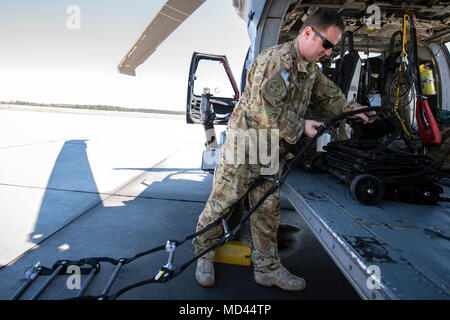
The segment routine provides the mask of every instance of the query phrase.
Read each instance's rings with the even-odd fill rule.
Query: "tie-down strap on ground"
[[[53,265],[52,270],[62,270],[62,266],[75,265],[81,266],[87,264],[98,267],[101,262],[107,262],[117,266],[116,267],[106,286],[100,296],[81,296],[71,299],[92,300],[115,300],[127,291],[152,283],[161,283],[166,282],[176,277],[184,271],[188,266],[207,253],[223,245],[234,238],[240,230],[242,226],[267,198],[283,184],[289,174],[295,167],[298,163],[303,155],[324,132],[329,126],[347,117],[357,114],[372,111],[381,111],[380,107],[369,107],[342,113],[324,122],[317,130],[316,135],[305,144],[292,161],[290,161],[281,175],[278,179],[274,180],[271,186],[247,214],[243,216],[239,224],[230,232],[225,218],[233,212],[233,208],[224,216],[218,219],[202,229],[194,233],[187,236],[182,241],[174,240],[168,240],[166,244],[151,249],[137,254],[132,257],[116,259],[108,257],[97,257],[81,259],[76,261],[66,260],[59,260]],[[157,275],[149,279],[132,284],[119,290],[111,295],[107,295],[118,273],[123,265],[130,263],[139,258],[163,250],[167,251],[169,255],[167,264],[161,267]],[[175,249],[180,246],[185,242],[192,239],[216,226],[222,223],[224,228],[224,235],[213,245],[184,263],[177,268],[173,264]],[[258,185],[262,183],[265,179],[261,178],[253,183],[248,191],[240,200],[241,200],[252,190]]]

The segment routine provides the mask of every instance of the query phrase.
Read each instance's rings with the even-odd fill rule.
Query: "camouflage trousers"
[[[250,187],[259,177],[261,167],[257,165],[242,164],[236,167],[232,164],[221,163],[216,172],[211,193],[204,209],[199,217],[196,229],[198,231],[225,215],[231,210],[233,206],[247,192]],[[280,191],[278,189],[264,201],[261,205],[250,217],[250,221],[253,244],[252,257],[253,266],[256,272],[268,272],[276,269],[281,265],[278,254],[277,245],[277,233],[280,222]],[[193,242],[195,254],[198,254],[217,242],[223,234],[223,229],[221,224],[194,238]],[[265,180],[249,193],[250,208],[254,206],[272,184],[269,180]],[[279,174],[282,170],[282,166],[280,165]]]
[[[429,156],[433,159],[435,163],[435,167],[441,170],[446,171],[450,171],[450,125],[440,125],[440,131],[442,139],[441,144],[432,146],[429,151]]]

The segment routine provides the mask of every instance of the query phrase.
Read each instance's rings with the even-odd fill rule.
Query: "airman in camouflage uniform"
[[[235,139],[237,130],[257,129],[278,130],[280,155],[285,150],[288,144],[296,144],[303,135],[311,137],[316,133],[315,126],[320,126],[319,122],[303,119],[307,111],[326,116],[335,115],[361,106],[354,102],[347,102],[339,88],[321,72],[315,61],[320,57],[313,56],[320,48],[310,53],[306,58],[299,46],[305,45],[304,41],[317,41],[320,46],[322,39],[313,37],[311,28],[305,28],[296,39],[265,50],[257,58],[247,74],[246,87],[228,123],[227,130],[227,139],[223,147],[222,160],[216,172],[211,193],[204,209],[199,218],[196,230],[200,230],[227,213],[232,207],[248,190],[251,184],[261,176],[261,170],[264,166],[260,163],[253,164],[247,163],[240,164],[230,163],[225,157],[226,152],[237,153]],[[252,259],[255,281],[266,286],[276,285],[286,290],[302,290],[306,284],[304,280],[291,274],[281,264],[277,250],[277,232],[280,222],[280,193],[278,189],[251,215],[250,219],[253,244]],[[213,250],[199,259],[196,272],[197,281],[204,286],[214,286]],[[223,233],[222,226],[220,224],[192,241],[197,255],[215,243]],[[254,205],[271,185],[270,181],[266,181],[249,193],[250,207]],[[343,29],[333,25],[324,32],[334,44],[338,43]],[[280,176],[284,159],[280,159],[279,171],[274,176]],[[322,55],[331,53],[331,49],[327,50],[321,47]],[[308,40],[302,37],[308,31]]]

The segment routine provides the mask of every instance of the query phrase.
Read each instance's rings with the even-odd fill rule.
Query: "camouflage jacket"
[[[347,101],[337,85],[320,72],[318,65],[313,62],[309,63],[301,59],[297,39],[290,41],[262,51],[248,71],[246,87],[228,123],[228,129],[278,129],[280,138],[291,144],[296,144],[304,132],[305,118],[309,114],[319,115],[327,117],[351,110],[357,103]]]

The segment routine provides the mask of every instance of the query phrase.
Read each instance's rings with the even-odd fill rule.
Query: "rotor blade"
[[[163,6],[139,38],[118,65],[118,71],[123,74],[131,75],[135,76],[135,69],[145,61],[168,36],[194,12],[194,11],[207,0],[168,0]]]

